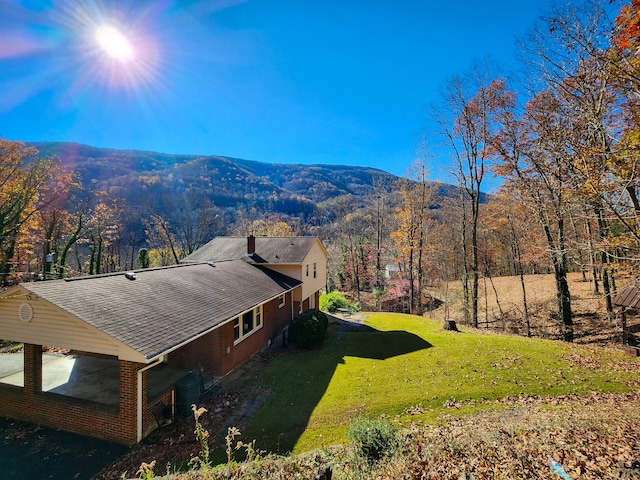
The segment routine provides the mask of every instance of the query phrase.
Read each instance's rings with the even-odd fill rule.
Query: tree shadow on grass
[[[250,423],[245,438],[256,439],[256,448],[282,454],[291,451],[304,431],[314,410],[326,392],[338,365],[345,363],[345,357],[357,357],[383,361],[392,358],[432,347],[430,343],[417,335],[404,331],[381,331],[367,326],[349,322],[342,322],[330,326],[327,339],[321,349],[305,352],[301,351],[280,357],[270,364],[261,377],[261,383],[271,390],[271,395]]]

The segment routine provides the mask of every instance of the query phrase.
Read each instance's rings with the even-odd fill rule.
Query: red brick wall
[[[178,349],[170,353],[168,357],[168,364],[170,365],[197,373],[200,365],[207,371],[215,371],[215,365],[214,359],[218,354],[219,346],[214,335],[209,333]]]
[[[42,368],[40,359],[42,354],[41,346],[25,344],[25,379],[24,388],[4,384],[0,384],[0,416],[24,420],[81,434],[129,445],[135,444],[137,439],[137,372],[144,364],[120,361],[120,406],[111,406],[41,391]]]
[[[146,391],[146,379],[144,380],[143,405],[143,437],[146,437],[150,433],[157,428],[158,425],[154,413],[155,408],[161,404],[170,408],[174,404],[173,391],[172,389],[166,391],[152,399],[148,399]],[[146,372],[143,372],[143,377],[146,377]]]
[[[274,340],[291,321],[292,295],[290,291],[286,295],[284,308],[279,308],[277,298],[263,305],[262,321],[262,327],[239,343],[234,346],[233,331],[233,322],[229,322],[195,341],[169,354],[168,363],[177,367],[196,372],[200,364],[215,376],[223,376],[269,344],[269,340]]]

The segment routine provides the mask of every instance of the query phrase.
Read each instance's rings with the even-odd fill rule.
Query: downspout
[[[138,444],[142,439],[143,433],[143,401],[142,377],[142,373],[162,363],[162,357],[159,357],[156,361],[138,370],[137,375],[137,440]]]

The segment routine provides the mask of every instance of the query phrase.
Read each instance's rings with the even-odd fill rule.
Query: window
[[[262,306],[259,306],[247,312],[234,319],[234,344],[238,343],[253,333],[262,326]]]
[[[285,306],[285,295],[283,294],[278,297],[278,304],[279,308],[281,308]]]
[[[243,314],[242,319],[242,335],[243,337],[247,335],[252,331],[254,326],[253,321],[253,311],[250,311]]]
[[[313,266],[313,277],[314,279],[317,278],[317,265],[314,261]]]
[[[240,339],[240,327],[239,318],[235,318],[237,319],[234,319],[234,341],[236,341]]]
[[[306,268],[306,277],[309,277],[309,266],[307,263]]]

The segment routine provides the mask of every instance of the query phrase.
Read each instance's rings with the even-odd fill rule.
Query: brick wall
[[[24,388],[4,384],[0,384],[0,416],[24,420],[77,433],[129,445],[135,444],[137,439],[137,371],[145,365],[120,360],[120,406],[113,406],[55,394],[42,391],[42,363],[42,347],[38,345],[25,344],[25,356],[24,367],[25,377]]]
[[[292,295],[290,291],[286,295],[284,308],[279,308],[277,298],[263,305],[263,322],[262,327],[236,345],[234,345],[233,328],[233,321],[223,325],[208,334],[169,354],[168,363],[176,367],[197,372],[199,365],[201,365],[215,376],[223,376],[269,344],[270,340],[274,340],[290,322],[291,318]]]

